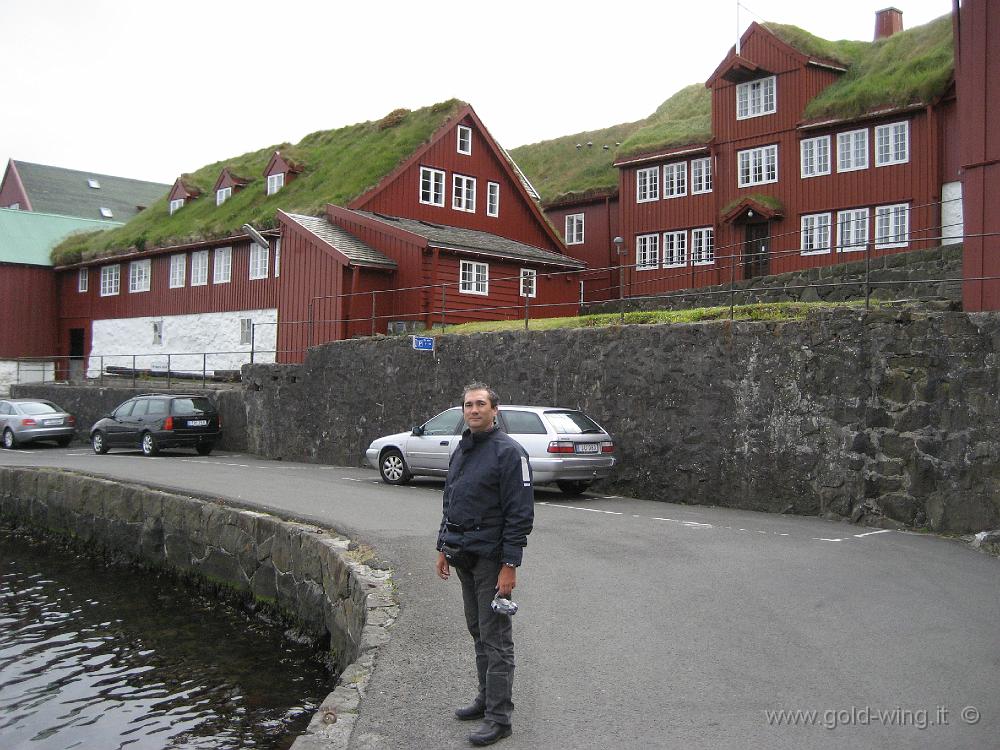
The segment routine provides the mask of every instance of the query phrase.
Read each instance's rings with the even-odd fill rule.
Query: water
[[[335,678],[310,647],[282,637],[281,631],[169,578],[81,556],[46,542],[31,542],[0,529],[0,746],[3,750],[215,748],[288,748],[333,686]]]

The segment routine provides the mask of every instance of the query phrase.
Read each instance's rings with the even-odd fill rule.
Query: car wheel
[[[402,485],[408,483],[412,477],[410,473],[403,457],[399,450],[395,449],[390,449],[382,455],[380,463],[380,473],[384,482],[396,485]]]
[[[91,437],[91,442],[94,453],[100,455],[106,454],[109,451],[104,433],[100,431],[95,431]]]
[[[14,449],[17,445],[17,441],[11,429],[8,428],[3,431],[3,444],[4,448],[10,449]]]
[[[215,445],[211,443],[198,443],[196,446],[196,450],[199,455],[206,456],[210,455]]]
[[[57,444],[61,447],[65,447],[69,446],[72,441],[72,436],[65,436],[57,439]]]
[[[565,480],[561,481],[557,481],[557,485],[563,493],[572,496],[576,496],[581,494],[590,486],[591,482],[587,480]]]
[[[149,432],[142,433],[141,444],[141,448],[144,455],[148,457],[154,456],[160,451],[155,436]]]

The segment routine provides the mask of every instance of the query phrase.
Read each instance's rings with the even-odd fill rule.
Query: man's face
[[[482,432],[487,431],[493,427],[494,420],[497,414],[497,408],[492,406],[486,390],[472,390],[465,393],[463,408],[464,419],[472,432]]]

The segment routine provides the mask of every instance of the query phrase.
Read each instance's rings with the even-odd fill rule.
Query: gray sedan
[[[4,449],[12,449],[21,444],[42,440],[54,440],[61,446],[68,446],[76,433],[76,421],[74,416],[50,401],[38,399],[8,399],[0,401],[0,430]]]
[[[616,463],[615,446],[610,435],[583,412],[572,409],[549,407],[500,405],[497,424],[527,450],[535,484],[555,483],[563,492],[572,495],[580,494],[596,479],[607,477]],[[450,457],[458,445],[465,425],[460,407],[452,407],[410,431],[382,437],[372,442],[366,453],[366,460],[379,471],[384,482],[403,485],[415,475],[442,476],[447,474]]]

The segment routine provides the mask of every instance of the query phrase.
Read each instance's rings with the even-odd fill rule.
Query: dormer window
[[[182,198],[178,198],[170,201],[169,207],[169,211],[170,215],[172,215],[183,207],[186,201]]]
[[[457,128],[457,150],[459,154],[471,155],[472,149],[472,129],[466,126],[459,125]]]
[[[736,89],[737,103],[737,119],[745,119],[770,114],[776,112],[776,76],[769,77],[737,85]]]
[[[216,193],[216,200],[217,206],[221,206],[227,199],[231,197],[232,193],[232,187],[225,187],[217,190]]]
[[[100,189],[100,184],[98,180],[93,178],[88,179],[88,184],[89,188],[94,189]]]
[[[284,185],[284,180],[285,176],[284,173],[278,173],[276,174],[268,175],[267,180],[266,194],[270,196],[278,192]]]
[[[107,207],[100,207],[100,213],[103,218],[113,218],[113,213],[111,209]]]

